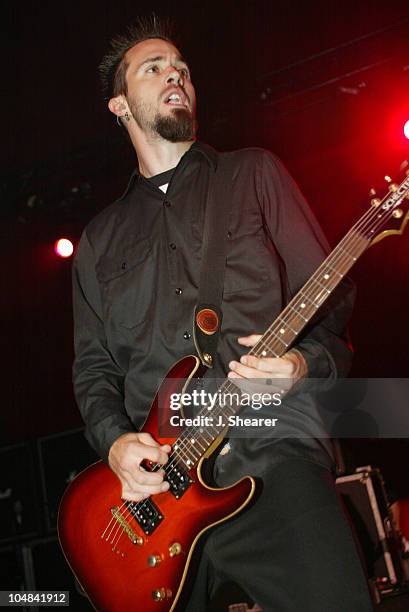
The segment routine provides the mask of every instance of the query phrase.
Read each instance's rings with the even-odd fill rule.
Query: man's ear
[[[128,109],[127,103],[123,95],[118,95],[118,96],[111,98],[108,103],[109,110],[118,117],[123,117]]]

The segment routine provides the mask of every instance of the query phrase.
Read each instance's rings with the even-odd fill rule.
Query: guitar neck
[[[301,332],[320,308],[370,244],[370,240],[353,227],[350,231],[317,269],[312,276],[287,305],[282,312],[266,331],[256,345],[250,350],[249,354],[259,357],[280,357],[288,350]]]

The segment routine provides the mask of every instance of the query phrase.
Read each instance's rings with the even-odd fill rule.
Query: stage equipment
[[[53,531],[56,527],[58,508],[63,492],[71,481],[84,469],[99,459],[85,438],[83,428],[39,438],[38,443],[38,449],[40,461],[40,470],[43,498],[45,502],[45,513],[46,527],[48,531]]]
[[[406,591],[409,584],[409,563],[405,558],[403,542],[395,527],[380,471],[369,466],[358,467],[354,474],[339,477],[336,481],[337,489],[342,498],[350,517],[362,551],[371,588],[375,602],[401,591]]]
[[[0,542],[14,541],[38,535],[41,530],[40,509],[34,459],[30,446],[24,443],[0,448]]]

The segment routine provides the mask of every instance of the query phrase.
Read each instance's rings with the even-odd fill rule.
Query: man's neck
[[[194,141],[181,142],[175,143],[163,140],[156,140],[152,142],[146,141],[142,143],[133,142],[138,159],[139,170],[142,176],[148,178],[156,175],[176,167],[182,157],[190,148]]]

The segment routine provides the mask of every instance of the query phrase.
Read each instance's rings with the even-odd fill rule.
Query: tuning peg
[[[377,192],[376,191],[374,188],[371,188],[369,192],[370,197],[371,196],[375,196]]]
[[[400,166],[400,170],[402,171],[407,169],[409,165],[409,164],[408,160],[404,160],[401,164]]]
[[[391,177],[387,175],[384,178],[384,179],[387,183],[391,183],[392,181]]]

